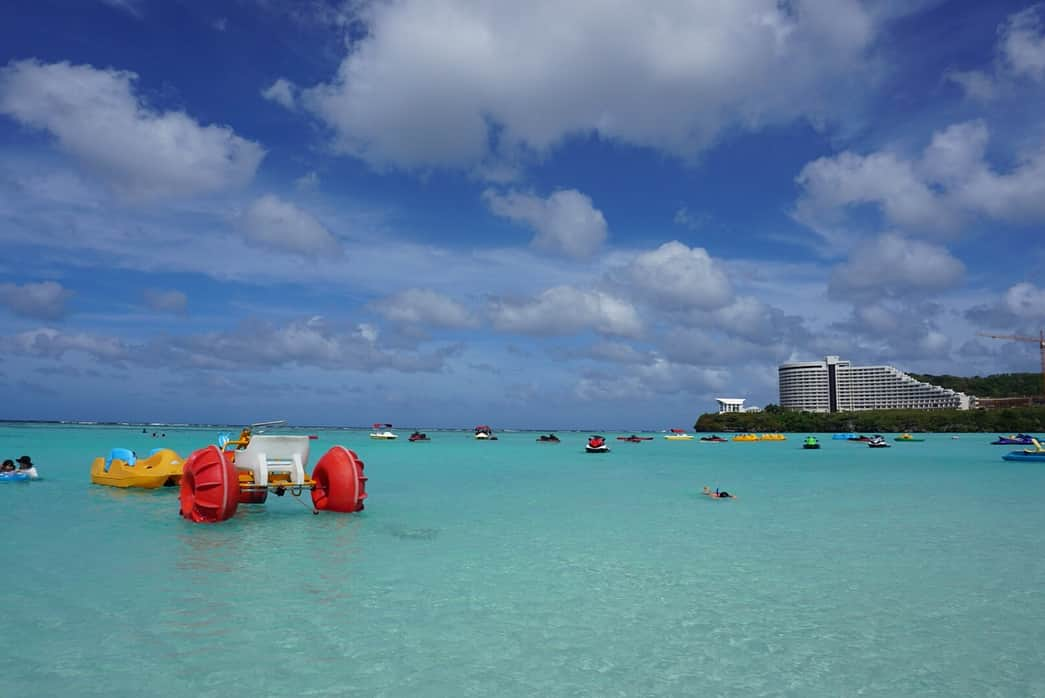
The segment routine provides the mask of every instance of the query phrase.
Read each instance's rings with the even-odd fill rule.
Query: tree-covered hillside
[[[964,377],[947,375],[925,375],[910,373],[912,378],[979,397],[1015,397],[1039,395],[1043,394],[1043,382],[1041,373],[1008,373],[985,376]]]
[[[1016,432],[1045,433],[1045,407],[1018,407],[989,410],[891,410],[825,413],[786,411],[775,405],[769,405],[764,412],[754,413],[702,414],[693,428],[698,432],[842,432],[881,433],[909,431],[944,432],[985,432],[1008,433]]]

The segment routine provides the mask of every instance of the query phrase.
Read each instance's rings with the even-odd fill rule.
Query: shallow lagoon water
[[[335,442],[356,450],[367,464],[369,500],[361,515],[312,514],[292,496],[241,509],[233,520],[214,526],[193,525],[177,517],[177,491],[123,491],[89,484],[89,460],[117,445],[145,452],[162,444],[186,454],[215,439],[217,429],[157,428],[168,436],[154,440],[139,427],[0,425],[0,457],[32,454],[45,481],[0,485],[5,534],[0,540],[0,611],[7,639],[0,694],[106,696],[358,695],[363,696],[1045,696],[1045,464],[1004,463],[989,434],[929,435],[927,441],[878,450],[822,436],[820,451],[802,451],[800,434],[784,442],[709,444],[656,440],[637,444],[612,441],[610,455],[584,454],[586,434],[559,432],[562,444],[536,444],[536,433],[501,434],[498,442],[475,442],[467,433],[431,431],[429,443],[372,441],[361,431],[314,430],[312,462]],[[703,484],[727,488],[740,499],[716,502],[698,494]]]

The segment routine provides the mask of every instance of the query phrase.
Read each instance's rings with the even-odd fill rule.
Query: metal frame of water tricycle
[[[219,436],[219,443],[196,451],[185,461],[180,499],[181,515],[196,522],[216,523],[234,516],[238,504],[260,504],[265,502],[270,490],[280,497],[288,492],[299,498],[306,488],[310,490],[314,515],[323,510],[350,513],[363,510],[366,496],[364,464],[353,451],[339,445],[333,446],[317,460],[310,476],[304,469],[309,459],[309,436],[293,435],[254,435],[252,426],[243,429],[236,440],[225,434]],[[280,423],[262,423],[267,426]]]

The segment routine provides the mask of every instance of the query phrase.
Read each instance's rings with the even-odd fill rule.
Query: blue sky
[[[0,396],[0,418],[246,422],[282,417],[301,424],[621,428],[685,427],[720,396],[775,403],[779,362],[839,354],[858,363],[889,363],[910,371],[969,375],[1037,368],[1037,346],[977,337],[977,331],[1034,334],[1045,322],[1045,245],[1045,5],[1022,2],[791,0],[500,3],[475,0],[161,2],[157,0],[16,0],[0,6]]]

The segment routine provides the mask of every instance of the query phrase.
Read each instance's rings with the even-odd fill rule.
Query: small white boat
[[[375,423],[372,427],[376,430],[370,433],[369,435],[371,439],[384,440],[394,440],[398,438],[398,435],[389,430],[393,426],[390,424]],[[379,432],[383,428],[385,429]]]
[[[668,434],[663,437],[667,440],[693,440],[694,436],[687,433],[683,430],[679,429],[671,429],[671,433]]]

